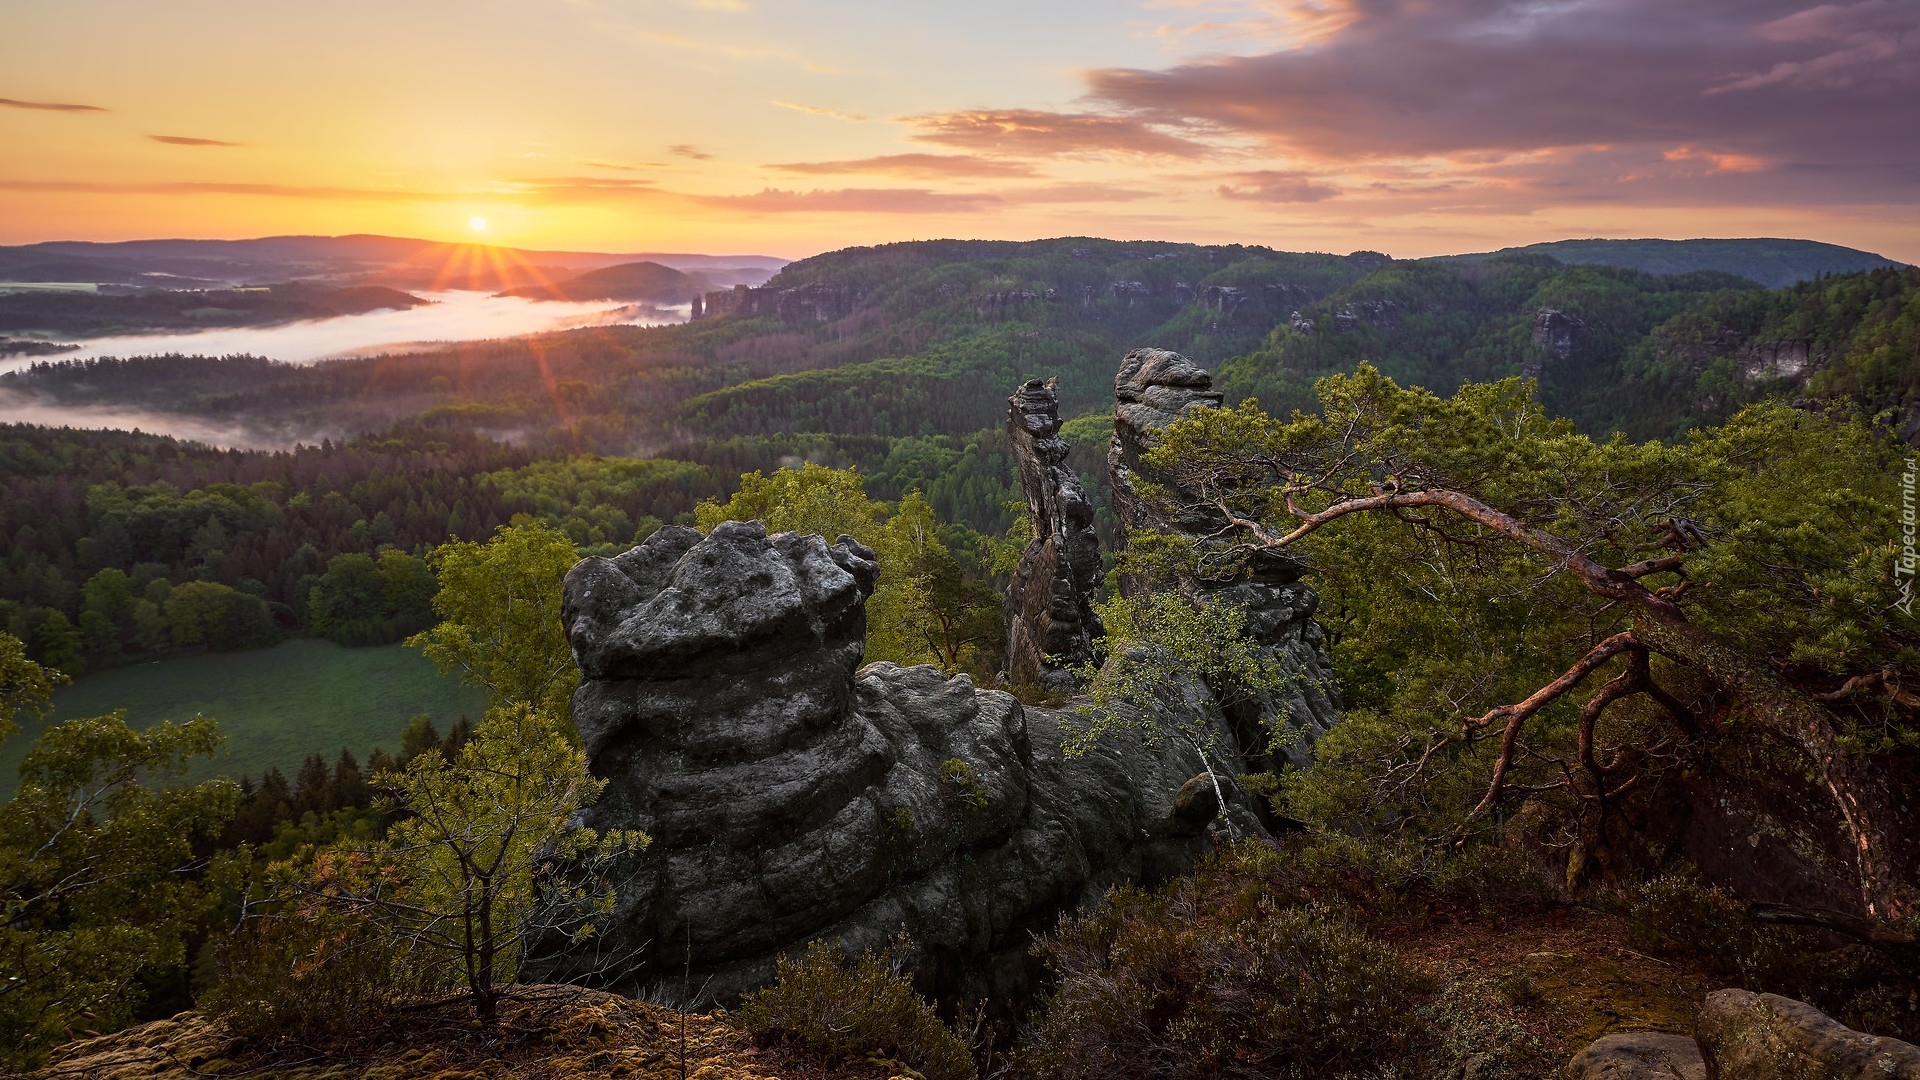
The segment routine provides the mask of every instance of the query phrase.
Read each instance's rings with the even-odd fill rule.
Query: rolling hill
[[[674,304],[687,302],[709,285],[704,276],[691,274],[652,261],[639,261],[591,270],[564,280],[506,290],[502,295],[538,300],[596,301],[601,300],[640,301]]]

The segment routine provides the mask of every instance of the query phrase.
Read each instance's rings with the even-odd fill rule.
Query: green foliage
[[[192,581],[170,588],[163,609],[175,644],[181,646],[205,645],[217,652],[272,645],[282,636],[266,604],[258,598],[215,582]]]
[[[1199,604],[1171,589],[1148,594],[1142,601],[1118,595],[1095,607],[1108,632],[1094,646],[1109,657],[1104,665],[1090,662],[1077,673],[1091,681],[1088,703],[1076,708],[1085,723],[1070,734],[1065,747],[1069,755],[1085,754],[1103,737],[1122,731],[1140,731],[1152,745],[1171,738],[1198,751],[1219,796],[1222,783],[1214,764],[1238,753],[1238,748],[1218,746],[1219,733],[1204,712],[1179,706],[1195,679],[1202,681],[1224,700],[1266,704],[1289,678],[1277,658],[1264,653],[1245,633],[1246,611],[1223,603]],[[1275,748],[1290,737],[1286,715],[1270,714],[1259,717]]]
[[[23,643],[11,634],[0,632],[0,741],[19,730],[14,718],[24,709],[45,716],[54,687],[65,680],[64,676],[27,659]]]
[[[139,976],[184,965],[187,938],[218,896],[222,865],[209,874],[194,844],[215,837],[233,810],[238,791],[231,781],[217,780],[190,787],[170,784],[190,757],[214,754],[222,736],[207,719],[134,731],[117,715],[65,723],[42,734],[22,763],[20,789],[0,810],[0,900],[6,917],[0,931],[0,1061],[22,1069],[75,1030],[111,1030],[128,1022],[144,996]]]
[[[408,644],[421,649],[442,673],[459,672],[467,683],[487,690],[495,706],[523,705],[563,717],[579,675],[560,621],[563,578],[577,560],[573,544],[564,534],[541,522],[503,526],[487,544],[455,540],[436,549],[428,558],[441,584],[431,603],[443,622],[408,639]]]
[[[748,995],[734,1018],[756,1038],[792,1041],[830,1059],[882,1055],[902,1060],[930,1080],[971,1080],[978,1074],[967,1046],[949,1030],[898,969],[896,955],[865,953],[857,961],[845,962],[838,947],[817,940],[809,945],[803,958],[784,956],[777,960],[774,984]]]
[[[438,585],[425,560],[395,549],[386,549],[375,558],[353,552],[333,557],[309,594],[308,612],[312,634],[348,646],[388,644],[429,628],[435,621],[433,601]]]
[[[969,668],[981,647],[996,648],[1001,632],[998,594],[976,569],[971,574],[942,538],[949,535],[977,551],[990,547],[986,539],[962,527],[941,525],[927,499],[918,491],[908,491],[896,507],[868,498],[859,472],[806,463],[800,468],[742,475],[740,488],[725,505],[710,500],[695,509],[696,524],[705,531],[726,520],[761,520],[770,532],[791,531],[820,535],[831,543],[846,534],[876,551],[881,569],[874,594],[868,600],[867,660],[908,664],[934,662],[951,674]]]
[[[1169,428],[1147,462],[1190,490],[1218,493],[1238,514],[1280,535],[1297,525],[1287,498],[1303,513],[1323,510],[1337,500],[1384,490],[1458,490],[1613,567],[1676,550],[1670,520],[1691,522],[1679,569],[1692,584],[1677,596],[1682,612],[1738,649],[1818,690],[1855,674],[1920,671],[1920,629],[1902,615],[1895,557],[1900,449],[1887,431],[1864,420],[1758,403],[1724,426],[1675,445],[1595,440],[1548,416],[1519,380],[1464,386],[1450,398],[1398,385],[1366,366],[1318,384],[1324,414],[1276,420],[1251,404],[1202,413]],[[1590,593],[1550,557],[1464,519],[1352,514],[1331,521],[1292,547],[1312,568],[1348,714],[1318,750],[1320,768],[1287,778],[1291,811],[1312,820],[1445,834],[1475,803],[1480,756],[1459,721],[1528,697],[1604,637],[1632,626],[1630,612]],[[1552,786],[1569,758],[1581,692],[1548,705],[1524,732],[1520,783]],[[1864,699],[1840,720],[1866,748],[1911,743],[1918,734],[1903,712]],[[1657,743],[1664,714],[1629,703],[1608,713],[1600,732],[1607,745]],[[1656,676],[1684,690],[1691,675],[1661,662]]]
[[[440,753],[418,753],[401,773],[383,772],[373,782],[391,793],[372,809],[391,822],[382,839],[352,833],[320,848],[304,848],[267,871],[272,900],[259,919],[222,946],[222,972],[215,996],[229,1015],[259,1007],[289,1023],[324,1026],[355,1017],[354,1010],[395,1006],[453,987],[462,988],[483,1023],[492,1024],[504,985],[513,983],[530,946],[546,934],[577,942],[594,934],[594,921],[613,910],[612,865],[648,843],[644,833],[629,831],[594,832],[573,819],[606,785],[588,774],[585,754],[570,742],[563,726],[520,703],[494,708],[452,759]],[[259,1004],[274,995],[305,996],[310,989],[314,1001],[273,1007]],[[337,964],[357,973],[362,986],[340,979]]]

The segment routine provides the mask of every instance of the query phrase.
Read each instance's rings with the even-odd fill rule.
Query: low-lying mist
[[[608,301],[589,302],[539,301],[474,292],[418,293],[434,303],[405,310],[388,310],[266,327],[223,328],[184,334],[127,335],[79,341],[71,351],[47,355],[0,359],[0,372],[22,368],[38,361],[169,354],[210,355],[250,354],[295,363],[405,349],[426,344],[493,339],[590,326],[619,325],[660,325],[687,321],[688,304],[669,307]],[[0,402],[0,418],[17,419],[9,405]]]
[[[283,426],[266,426],[229,422],[168,412],[113,406],[65,405],[28,394],[0,389],[0,422],[84,429],[134,430],[208,444],[225,449],[276,450],[290,448],[297,443],[315,444],[328,435],[339,436],[340,432],[297,430]]]

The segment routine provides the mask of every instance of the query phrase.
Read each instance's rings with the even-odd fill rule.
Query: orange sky
[[[0,45],[0,241],[369,232],[443,239],[472,238],[475,216],[492,242],[543,248],[805,254],[855,244],[944,236],[1015,238],[1078,234],[1426,255],[1577,236],[1782,236],[1820,239],[1920,261],[1917,5],[1889,0],[1817,5],[1775,0],[1572,0],[1519,4],[1481,0],[1173,0],[941,4],[714,0],[539,0],[292,5],[200,0],[4,0]]]

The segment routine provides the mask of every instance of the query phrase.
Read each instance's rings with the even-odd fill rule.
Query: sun
[[[468,223],[470,229],[475,232],[484,232],[487,228],[488,223],[484,217],[476,215],[469,218]]]

